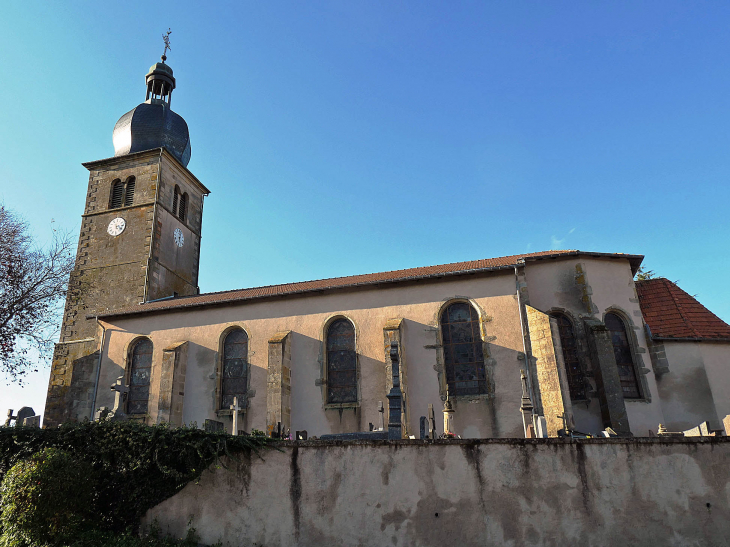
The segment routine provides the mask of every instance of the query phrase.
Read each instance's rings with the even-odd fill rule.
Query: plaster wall
[[[708,342],[699,342],[698,344],[711,390],[717,416],[721,423],[726,415],[730,415],[730,343],[724,342]]]
[[[604,259],[581,257],[575,260],[529,262],[526,267],[530,304],[544,312],[561,310],[568,313],[577,328],[581,318],[591,316],[603,321],[606,311],[617,310],[628,320],[627,328],[633,333],[636,349],[637,366],[647,385],[651,400],[625,400],[631,430],[635,435],[646,436],[650,430],[655,431],[663,419],[661,404],[656,400],[657,388],[654,374],[648,368],[650,364],[643,329],[643,321],[628,260]],[[589,402],[581,402],[574,405],[574,415],[577,430],[593,432],[601,429],[600,412],[597,399],[593,396]],[[576,280],[576,268],[579,264],[584,272],[589,307],[581,297],[583,288]],[[596,364],[590,363],[592,369]]]
[[[681,431],[696,427],[702,422],[709,421],[712,429],[720,429],[722,417],[718,418],[711,388],[702,352],[703,344],[696,342],[676,342],[664,341],[664,347],[669,365],[669,371],[658,378],[657,384],[666,426],[670,431]],[[727,376],[727,368],[721,377]],[[716,390],[720,396],[722,391]]]
[[[473,546],[636,545],[726,545],[730,532],[730,443],[726,438],[674,439],[595,439],[572,443],[557,439],[539,440],[438,441],[434,444],[415,441],[356,443],[290,442],[280,451],[265,451],[265,461],[251,455],[227,463],[229,468],[213,467],[176,495],[150,510],[144,518],[144,527],[156,519],[163,529],[181,537],[190,523],[208,544],[220,541],[226,546],[312,546],[331,545],[439,547],[445,545]]]
[[[217,419],[230,427],[230,417],[217,417],[215,404],[216,372],[221,333],[232,325],[242,326],[249,335],[250,387],[255,392],[240,428],[265,430],[268,341],[275,332],[291,331],[291,431],[306,429],[310,435],[368,430],[368,423],[379,424],[377,400],[387,403],[383,328],[389,319],[405,318],[403,347],[408,376],[409,412],[408,434],[418,434],[419,416],[425,415],[430,402],[439,414],[442,406],[437,369],[439,345],[438,312],[447,301],[456,298],[469,298],[480,312],[493,370],[494,397],[474,397],[455,400],[456,414],[454,422],[457,431],[465,437],[523,436],[519,406],[521,393],[520,374],[522,345],[513,274],[498,273],[494,275],[470,276],[420,283],[244,303],[228,306],[118,319],[109,325],[108,346],[102,361],[101,386],[108,386],[123,373],[130,343],[140,336],[149,336],[154,344],[151,397],[157,397],[162,349],[179,341],[189,341],[183,422],[201,425],[205,419]],[[336,314],[352,319],[356,329],[360,392],[358,408],[325,409],[323,387],[315,384],[322,376],[324,324]],[[97,406],[113,405],[113,396],[107,389],[100,389]],[[151,412],[150,421],[158,419]]]

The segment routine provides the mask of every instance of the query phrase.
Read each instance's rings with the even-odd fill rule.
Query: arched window
[[[234,403],[233,399],[237,396],[239,408],[245,408],[246,396],[248,389],[248,337],[244,330],[238,328],[229,332],[224,339],[222,365],[221,386],[220,409],[229,409]]]
[[[585,382],[585,375],[578,358],[576,339],[573,328],[573,324],[568,317],[560,313],[551,314],[551,316],[557,320],[565,365],[568,380],[570,396],[573,401],[584,400],[587,398]]]
[[[456,302],[449,305],[443,312],[440,320],[442,335],[447,385],[450,395],[473,395],[487,393],[487,384],[479,319],[477,311],[469,304],[465,302]]]
[[[610,333],[621,384],[623,392],[624,398],[641,398],[638,383],[632,351],[623,319],[615,313],[607,313],[605,317],[605,323]]]
[[[133,204],[133,200],[135,189],[135,177],[131,177],[127,180],[124,195],[124,206],[130,206]]]
[[[357,360],[355,346],[355,332],[353,324],[345,318],[341,318],[332,322],[327,329],[326,338],[327,360],[327,403],[348,403],[357,402]]]
[[[178,213],[178,217],[183,223],[186,219],[188,199],[188,195],[189,194],[185,193],[180,196]]]
[[[175,184],[174,191],[172,211],[172,212],[174,216],[177,216],[178,212],[178,207],[180,196],[180,191],[179,187]]]
[[[152,363],[153,343],[148,339],[142,339],[135,344],[131,353],[131,365],[129,377],[129,391],[127,404],[128,414],[146,414],[148,409],[150,377]]]
[[[112,187],[110,197],[110,201],[109,208],[114,209],[122,207],[123,202],[124,198],[124,185],[121,180],[116,179],[112,184]]]

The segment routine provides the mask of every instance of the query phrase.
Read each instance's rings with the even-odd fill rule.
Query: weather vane
[[[168,27],[168,31],[164,34],[162,36],[165,46],[162,57],[163,63],[166,59],[166,52],[171,49],[169,37],[171,33],[171,29],[169,28]]]

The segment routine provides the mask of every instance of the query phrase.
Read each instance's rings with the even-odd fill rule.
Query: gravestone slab
[[[724,418],[723,423],[724,427],[726,436],[730,436],[730,415],[728,415]]]
[[[35,416],[35,411],[30,407],[22,407],[18,412],[16,420],[16,426],[20,425],[24,425],[24,420],[31,417]]]
[[[36,416],[26,417],[23,422],[23,425],[27,427],[34,427],[39,428],[40,426],[40,421],[41,417],[38,415],[34,415]]]
[[[216,420],[206,419],[204,422],[204,430],[209,433],[224,432],[224,423]]]

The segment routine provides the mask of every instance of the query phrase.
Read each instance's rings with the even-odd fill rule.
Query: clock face
[[[182,232],[179,228],[176,228],[174,232],[174,240],[178,247],[183,247],[184,243],[184,236]]]
[[[110,222],[108,226],[107,231],[110,235],[115,237],[121,234],[124,230],[126,226],[126,223],[124,219],[120,217],[117,217]]]

